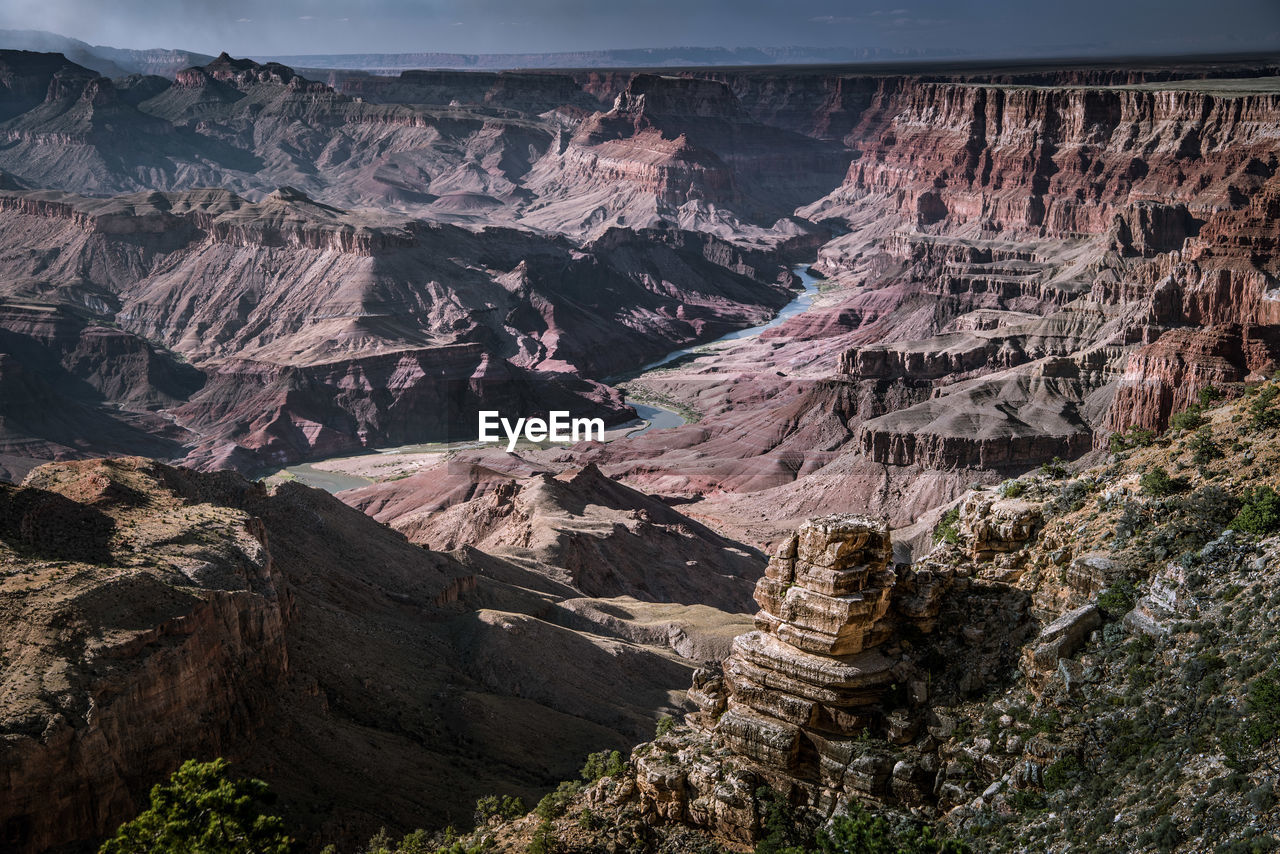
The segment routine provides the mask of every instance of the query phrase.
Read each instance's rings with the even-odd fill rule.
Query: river
[[[733,331],[712,341],[673,351],[662,358],[642,367],[634,378],[640,378],[646,373],[660,368],[686,356],[692,355],[696,356],[721,343],[746,339],[758,336],[766,330],[780,325],[790,318],[803,313],[812,307],[814,299],[819,292],[817,283],[822,279],[810,273],[806,264],[793,267],[793,271],[800,278],[804,288],[803,292],[781,309],[777,315],[766,323]],[[648,423],[644,426],[625,435],[634,436],[653,430],[677,427],[687,423],[683,416],[674,411],[652,403],[632,403],[640,417]]]
[[[643,366],[627,379],[633,380],[687,356],[698,356],[722,343],[752,338],[810,309],[819,290],[817,283],[822,279],[809,273],[807,264],[793,267],[803,286],[803,291],[784,307],[768,322],[728,333],[712,341],[672,351],[662,358]],[[365,486],[378,481],[374,478],[318,467],[330,461],[323,460],[289,466],[267,477],[274,479],[293,479],[310,486],[334,492]],[[649,431],[675,428],[687,423],[679,413],[655,403],[632,402],[643,425],[633,430],[615,435],[635,436]],[[355,456],[385,455],[389,460],[408,453],[418,454],[427,451],[443,451],[446,447],[436,444],[367,451]]]

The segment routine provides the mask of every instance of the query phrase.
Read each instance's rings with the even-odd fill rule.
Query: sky
[[[439,51],[470,53],[548,52],[670,46],[785,46],[963,50],[976,56],[1105,55],[1280,49],[1280,0],[843,0],[514,0],[156,0],[4,0],[0,5],[0,28],[47,30],[95,44],[132,48],[171,47],[213,54],[225,50],[236,56]]]

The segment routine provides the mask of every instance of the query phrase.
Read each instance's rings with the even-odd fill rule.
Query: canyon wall
[[[591,750],[626,748],[652,732],[657,715],[679,713],[696,658],[717,654],[750,620],[697,602],[715,596],[738,609],[762,563],[758,556],[650,498],[586,471],[574,479],[528,484],[508,525],[550,545],[542,564],[492,543],[446,553],[429,550],[321,491],[290,482],[270,489],[229,472],[199,473],[138,458],[51,463],[32,471],[22,486],[0,485],[0,670],[0,787],[0,842],[6,851],[33,853],[90,846],[142,808],[150,786],[191,758],[227,757],[240,773],[269,779],[302,843],[366,841],[381,825],[401,830],[446,823],[495,790],[531,797],[574,772]],[[589,555],[635,555],[609,579]],[[686,549],[688,561],[678,575],[665,570]]]

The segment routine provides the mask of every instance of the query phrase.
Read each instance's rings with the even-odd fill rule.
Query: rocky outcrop
[[[612,109],[587,118],[561,146],[546,155],[531,171],[526,185],[545,200],[524,213],[524,221],[568,233],[592,233],[617,224],[648,226],[660,221],[698,222],[712,232],[723,228],[715,209],[732,210],[742,221],[768,225],[792,212],[805,196],[820,195],[846,163],[837,147],[753,121],[724,83],[702,79],[637,73],[615,99]]]
[[[24,489],[0,488],[0,562],[42,575],[51,572],[40,558],[114,567],[109,577],[79,577],[51,595],[28,597],[10,582],[0,587],[0,616],[5,626],[5,693],[0,710],[5,797],[0,807],[0,838],[15,851],[47,850],[71,840],[101,837],[134,812],[148,782],[168,772],[187,756],[232,753],[274,710],[271,686],[287,678],[290,661],[284,637],[292,599],[269,548],[267,531],[260,521],[237,513],[222,519],[198,512],[222,550],[205,555],[157,544],[155,528],[132,528],[137,516],[126,508],[149,498],[135,490],[172,477],[175,492],[162,495],[170,513],[203,491],[206,500],[237,501],[253,488],[217,478],[185,480],[177,472],[131,465],[95,463],[33,473]],[[122,547],[129,540],[147,560],[125,558]],[[64,530],[56,541],[41,533],[52,525]],[[116,532],[118,518],[130,533]]]
[[[1280,179],[1272,178],[1250,197],[1248,206],[1216,212],[1182,250],[1154,259],[1139,275],[1151,307],[1145,345],[1131,354],[1117,388],[1107,427],[1120,432],[1131,426],[1164,429],[1171,414],[1192,404],[1201,389],[1211,385],[1220,387],[1270,373],[1280,356],[1280,288],[1276,285],[1280,267]],[[1273,168],[1259,161],[1245,168],[1268,175]]]
[[[923,711],[931,692],[894,635],[908,623],[930,633],[955,571],[942,563],[892,569],[892,545],[887,525],[864,517],[837,514],[806,521],[775,553],[757,587],[757,630],[738,637],[723,665],[707,665],[695,673],[690,698],[700,709],[687,719],[694,726],[640,747],[633,753],[634,790],[625,782],[599,804],[606,808],[635,799],[650,822],[687,824],[711,832],[718,839],[746,845],[759,837],[760,786],[825,816],[854,798],[913,805],[933,801],[944,777],[938,756],[892,747],[952,736],[939,717]]]
[[[247,89],[260,84],[270,84],[286,86],[303,92],[332,94],[333,90],[324,84],[301,77],[290,68],[279,63],[271,62],[262,64],[246,58],[234,59],[224,51],[211,62],[201,67],[192,67],[176,72],[174,86],[190,88],[200,88],[210,80],[228,84],[239,89]]]
[[[1239,328],[1220,327],[1209,329],[1178,328],[1166,332],[1153,343],[1140,348],[1130,356],[1119,382],[1108,425],[1113,431],[1120,432],[1131,426],[1159,429],[1166,427],[1172,414],[1185,409],[1196,402],[1198,391],[1209,386],[1220,388],[1242,381],[1248,374]]]
[[[974,562],[989,561],[998,556],[1013,553],[1030,544],[1042,521],[1042,509],[1038,504],[1016,498],[1002,498],[987,492],[972,492],[962,503],[959,510],[959,535]]]
[[[1154,574],[1144,595],[1138,598],[1133,609],[1124,615],[1123,622],[1130,630],[1157,637],[1163,637],[1170,634],[1174,622],[1181,619],[1193,619],[1199,615],[1199,604],[1187,579],[1188,573],[1180,564],[1169,563]]]
[[[1087,605],[1064,614],[1045,627],[1037,638],[1024,650],[1022,668],[1030,686],[1038,688],[1043,686],[1046,678],[1059,672],[1061,662],[1071,657],[1086,641],[1090,633],[1101,626],[1101,615],[1096,605]]]
[[[991,230],[1035,230],[1048,235],[1101,234],[1111,227],[1114,211],[1132,196],[1202,206],[1227,201],[1227,187],[1254,154],[1267,158],[1266,128],[1280,107],[1275,95],[1221,96],[1207,93],[1132,89],[1024,88],[887,79],[846,139],[862,153],[851,165],[842,190],[832,196],[832,205],[872,192],[921,225],[970,222]],[[1207,151],[1231,151],[1201,169],[1206,181],[1188,181],[1181,165]],[[1090,187],[1082,200],[1074,190]],[[1025,134],[1027,128],[1041,128],[1039,134]]]
[[[1015,469],[1051,460],[1055,457],[1072,458],[1091,448],[1094,434],[1081,415],[1081,404],[1089,392],[1088,386],[1076,379],[1022,374],[1005,374],[966,383],[947,394],[865,422],[859,427],[858,440],[862,453],[877,462],[901,466],[920,464],[930,468]]]
[[[822,786],[834,790],[858,788],[857,769],[850,771],[851,751],[849,741],[868,731],[886,727],[894,739],[906,735],[908,713],[899,724],[878,706],[890,683],[904,678],[898,663],[877,649],[891,636],[894,619],[886,619],[896,590],[889,533],[885,524],[854,516],[829,516],[808,521],[778,549],[756,589],[758,630],[738,637],[724,666],[723,691],[726,698],[722,712],[714,675],[704,676],[694,699],[700,703],[703,725],[713,730],[736,753],[788,777],[820,780]],[[928,613],[927,601],[946,587],[931,592],[914,576],[906,613]]]
[[[445,509],[415,509],[398,517],[385,512],[379,516],[414,542],[439,551],[471,547],[525,566],[536,566],[578,595],[589,597],[631,596],[644,601],[704,605],[735,613],[749,613],[752,589],[763,568],[763,555],[721,536],[662,501],[609,478],[593,464],[554,476],[548,473],[503,480],[473,499]],[[385,502],[402,482],[394,482],[341,495],[377,513],[379,508],[368,503],[377,494]],[[437,479],[441,471],[428,471],[419,477]],[[439,467],[447,470],[461,464],[451,460]]]
[[[479,796],[511,786],[526,799],[575,772],[588,751],[629,747],[652,732],[657,715],[678,713],[693,667],[674,648],[694,654],[724,647],[722,634],[750,624],[707,607],[630,600],[576,600],[556,608],[567,587],[549,572],[467,548],[448,556],[421,547],[323,492],[289,482],[269,490],[229,472],[203,474],[134,458],[53,463],[36,469],[22,487],[0,487],[0,786],[0,847],[21,854],[91,844],[138,811],[150,788],[188,758],[227,757],[241,774],[265,778],[279,794],[293,833],[307,843],[364,841],[382,825],[407,829],[471,809]],[[402,782],[390,791],[381,782],[393,774]],[[513,726],[526,736],[512,743]]]

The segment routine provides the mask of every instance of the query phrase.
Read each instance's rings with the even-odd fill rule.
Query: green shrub
[[[1042,464],[1040,473],[1048,479],[1059,480],[1068,476],[1070,472],[1064,461],[1057,457],[1049,462]]]
[[[1269,384],[1261,389],[1250,405],[1251,425],[1255,431],[1273,430],[1280,426],[1280,409],[1273,405],[1280,394],[1280,386]]]
[[[1016,812],[1036,812],[1047,808],[1047,801],[1044,795],[1033,790],[1015,790],[1009,797],[1009,804]]]
[[[544,817],[535,830],[526,849],[529,854],[550,854],[558,848],[558,840],[550,820]]]
[[[524,815],[528,812],[526,805],[520,797],[508,795],[490,795],[479,798],[475,808],[474,818],[476,825],[483,825],[494,819],[509,821]]]
[[[1143,494],[1154,497],[1163,497],[1183,490],[1189,485],[1185,478],[1172,478],[1163,467],[1155,466],[1144,473],[1140,479],[1139,484]]]
[[[655,731],[655,737],[661,737],[666,735],[673,731],[676,725],[675,719],[668,715],[664,715],[659,718]]]
[[[1232,529],[1262,536],[1267,536],[1280,530],[1280,496],[1271,486],[1260,486],[1246,493],[1241,508],[1229,525]]]
[[[376,833],[370,839],[363,850],[363,854],[394,854],[394,843],[391,836],[384,826]]]
[[[959,514],[959,507],[953,507],[942,515],[933,533],[934,543],[943,542],[954,545],[959,543],[959,532],[958,528]]]
[[[811,850],[815,839],[813,827],[809,820],[796,809],[784,795],[766,786],[757,789],[756,794],[761,837],[755,849],[755,854],[805,854]]]
[[[1192,462],[1197,465],[1203,465],[1213,460],[1221,458],[1225,455],[1214,440],[1211,429],[1206,425],[1198,429],[1190,442],[1189,447],[1192,452]]]
[[[1121,578],[1114,582],[1105,590],[1100,593],[1097,600],[1098,607],[1111,618],[1118,618],[1132,610],[1135,602],[1136,592],[1132,582],[1126,578]]]
[[[1218,486],[1208,485],[1185,497],[1178,497],[1165,502],[1159,526],[1152,536],[1152,545],[1166,556],[1183,554],[1189,551],[1198,551],[1207,543],[1216,538],[1238,513],[1241,505],[1237,497]]]
[[[1025,485],[1022,481],[1016,480],[1009,480],[1002,483],[999,488],[999,492],[1002,497],[1009,498],[1016,498],[1022,495],[1025,491]]]
[[[456,830],[450,826],[439,832],[432,834],[420,829],[407,833],[397,845],[385,828],[380,829],[361,850],[361,854],[482,854],[491,846],[491,840],[484,837],[470,844],[458,835]],[[338,854],[335,846],[329,845],[320,854]]]
[[[1198,396],[1199,406],[1203,408],[1207,408],[1213,403],[1222,400],[1225,396],[1223,391],[1215,386],[1211,384],[1205,386],[1198,391]]]
[[[885,817],[872,815],[855,802],[847,815],[834,818],[829,828],[819,830],[817,836],[817,851],[821,854],[967,854],[969,847],[959,840],[936,838],[930,825],[920,825],[895,832]]]
[[[1206,423],[1200,406],[1194,405],[1187,409],[1172,415],[1169,422],[1169,429],[1179,431],[1190,431],[1198,429]]]
[[[100,854],[286,854],[294,849],[293,840],[285,834],[283,820],[265,809],[275,800],[266,783],[256,779],[233,780],[227,775],[228,764],[223,758],[208,762],[187,761],[165,782],[151,787],[149,808],[120,827],[115,835],[101,846]]]
[[[908,824],[895,827],[885,817],[872,814],[856,802],[850,804],[848,814],[834,817],[828,826],[814,831],[812,824],[782,797],[768,787],[757,790],[757,800],[763,809],[760,821],[762,837],[756,848],[756,854],[969,854],[970,849],[962,840],[938,838],[930,824]]]
[[[1113,433],[1110,438],[1110,453],[1120,453],[1127,450],[1139,447],[1147,447],[1153,444],[1157,434],[1152,430],[1133,425],[1125,433]]]
[[[1165,815],[1149,830],[1145,831],[1139,835],[1139,843],[1145,846],[1154,845],[1159,851],[1170,851],[1177,847],[1184,837],[1173,822],[1171,816]]]
[[[1280,671],[1273,669],[1266,674],[1255,679],[1249,686],[1247,701],[1247,708],[1250,714],[1248,729],[1250,740],[1257,746],[1270,742],[1280,733]]]
[[[588,782],[593,782],[607,776],[619,776],[627,770],[627,761],[620,752],[616,751],[602,751],[590,754],[580,772],[582,779]]]
[[[1249,792],[1246,797],[1254,811],[1261,814],[1269,811],[1276,801],[1274,787],[1270,782],[1265,782]]]
[[[1083,480],[1076,479],[1068,482],[1061,487],[1052,505],[1055,512],[1060,513],[1075,512],[1083,507],[1090,492],[1090,485]]]
[[[1123,507],[1121,514],[1116,522],[1114,532],[1115,540],[1118,545],[1123,545],[1149,527],[1150,521],[1144,513],[1144,508],[1139,502],[1127,501]]]
[[[577,781],[566,781],[559,784],[556,790],[543,797],[536,806],[534,811],[539,818],[548,821],[558,818],[564,814],[572,800],[581,790],[581,783]]]
[[[1083,769],[1079,760],[1074,754],[1068,754],[1046,767],[1044,774],[1044,782],[1045,788],[1051,791],[1068,787],[1074,783],[1081,775]]]

